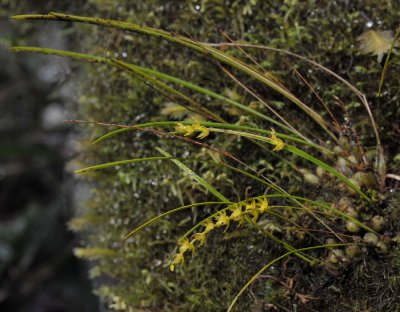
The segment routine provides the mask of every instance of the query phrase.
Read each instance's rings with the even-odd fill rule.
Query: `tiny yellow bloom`
[[[216,227],[227,226],[225,230],[229,227],[230,219],[231,218],[227,216],[225,211],[220,211],[218,215],[214,218],[216,218],[216,222],[215,225]]]
[[[252,215],[253,216],[252,221],[255,222],[257,221],[259,215],[259,211],[257,209],[255,199],[252,199],[251,203],[246,205],[246,212]]]
[[[195,247],[193,243],[194,242],[189,242],[188,237],[187,239],[186,237],[179,241],[179,251],[182,255],[183,254],[188,250],[189,250],[192,252],[192,256],[195,252]]]
[[[244,215],[242,209],[243,208],[239,205],[235,204],[233,208],[232,207],[232,212],[230,216],[230,219],[236,222],[240,222],[239,223],[238,227],[239,226],[243,225],[244,221]]]
[[[184,257],[183,253],[178,253],[174,255],[174,258],[170,266],[170,270],[173,271],[174,271],[175,267],[175,265],[180,265],[181,267],[184,263]]]
[[[181,123],[177,123],[175,127],[175,130],[178,132],[183,132],[184,134],[184,136],[189,136],[194,133],[195,130],[194,130],[193,126],[189,125],[185,125]]]
[[[248,212],[255,211],[256,209],[256,203],[254,199],[252,199],[251,203],[247,204],[246,207],[246,211]]]
[[[257,211],[253,211],[249,213],[253,216],[252,220],[253,222],[257,222],[259,216],[259,212]]]
[[[197,136],[197,138],[202,139],[208,136],[209,134],[209,129],[207,127],[203,126],[202,126],[199,123],[193,124],[193,127],[194,131],[202,132]]]
[[[276,133],[274,129],[272,127],[271,130],[272,130],[270,139],[272,144],[275,145],[273,151],[278,151],[284,149],[285,145],[285,144],[281,139],[276,136]]]
[[[206,219],[203,223],[203,225],[205,228],[203,232],[206,233],[210,232],[211,231],[215,228],[215,225],[211,219]]]
[[[199,247],[203,245],[205,242],[206,236],[206,232],[198,232],[200,233],[195,233],[193,236],[193,238],[194,240],[199,242]]]
[[[262,197],[262,198],[258,200],[260,201],[259,204],[258,211],[262,214],[266,212],[269,206],[268,200],[267,197]]]
[[[202,139],[208,136],[209,134],[209,130],[207,127],[203,126],[199,123],[195,123],[192,125],[185,125],[181,123],[177,123],[175,127],[175,130],[180,133],[183,133],[184,136],[189,136],[196,132],[200,132],[200,133],[197,137],[197,138]]]

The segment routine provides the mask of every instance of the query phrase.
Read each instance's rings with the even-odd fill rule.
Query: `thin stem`
[[[228,312],[232,311],[233,307],[241,295],[261,274],[275,263],[284,258],[289,256],[294,253],[318,249],[328,248],[341,247],[351,245],[349,244],[328,244],[326,245],[314,246],[310,247],[302,248],[290,251],[276,258],[272,261],[270,262],[258,271],[242,288],[232,301],[229,306],[227,312]]]
[[[186,209],[194,207],[210,205],[220,205],[226,203],[224,202],[202,202],[200,203],[196,203],[179,207],[168,211],[158,215],[155,217],[145,222],[124,236],[123,238],[124,242],[126,240],[140,230],[145,227],[162,218],[166,216]]]

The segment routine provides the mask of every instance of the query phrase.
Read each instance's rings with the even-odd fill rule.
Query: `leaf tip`
[[[9,18],[12,20],[22,20],[24,16],[25,15],[14,15]]]
[[[132,234],[133,233],[129,233],[125,235],[122,239],[123,242],[125,242]]]

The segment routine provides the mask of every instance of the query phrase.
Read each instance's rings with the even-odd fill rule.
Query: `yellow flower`
[[[170,266],[170,270],[173,271],[174,271],[175,267],[175,265],[180,265],[181,267],[184,263],[184,257],[183,253],[178,253],[174,255],[174,258]]]
[[[246,211],[248,212],[255,211],[256,209],[256,203],[254,199],[252,199],[251,203],[247,204],[246,207]]]
[[[266,212],[268,208],[269,204],[267,198],[268,197],[264,197],[258,200],[261,202],[259,202],[259,206],[258,211],[262,214]]]
[[[257,222],[259,216],[259,212],[258,211],[255,211],[251,212],[251,213],[253,217],[252,220],[253,222]]]
[[[215,225],[216,227],[227,226],[225,230],[229,227],[230,219],[231,218],[227,216],[225,211],[220,211],[218,215],[214,218],[216,218],[216,222]]]
[[[206,127],[202,126],[198,123],[194,124],[193,123],[193,127],[194,131],[201,132],[197,137],[197,138],[202,139],[208,136],[209,134],[209,129]]]
[[[199,247],[203,245],[205,242],[206,236],[206,232],[198,232],[200,233],[195,233],[193,236],[193,238],[194,240],[199,242]]]
[[[215,227],[215,225],[212,220],[208,219],[206,219],[203,224],[203,225],[205,228],[203,232],[203,233],[207,233],[214,229]]]
[[[175,127],[175,130],[178,132],[183,132],[184,134],[184,136],[190,136],[194,131],[193,127],[190,125],[185,125],[181,123],[177,123]]]
[[[209,130],[207,127],[203,126],[199,123],[195,123],[192,125],[185,125],[181,123],[177,123],[175,127],[175,130],[178,132],[183,133],[184,136],[189,136],[193,134],[195,132],[200,132],[200,133],[197,137],[197,138],[202,139],[208,136],[209,134]]]
[[[271,130],[272,130],[270,139],[272,144],[275,145],[273,151],[278,151],[284,149],[285,145],[285,144],[281,139],[276,136],[276,133],[274,129],[272,127]]]
[[[242,209],[243,208],[239,205],[235,204],[233,208],[232,209],[231,208],[232,212],[230,216],[230,219],[234,221],[239,222],[239,226],[243,225],[244,221],[244,217]]]
[[[252,215],[253,216],[252,221],[255,222],[257,221],[259,215],[259,211],[257,210],[256,203],[254,199],[252,199],[251,203],[246,205],[246,212]]]
[[[193,243],[194,242],[189,242],[188,237],[187,239],[186,237],[179,241],[179,251],[182,255],[188,250],[190,250],[192,252],[192,256],[195,252],[195,247]]]

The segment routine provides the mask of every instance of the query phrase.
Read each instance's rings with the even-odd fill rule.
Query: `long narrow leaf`
[[[393,41],[389,50],[388,50],[386,58],[383,69],[382,70],[381,77],[379,83],[378,92],[378,96],[381,97],[382,95],[382,89],[383,83],[385,78],[392,52],[398,41],[397,41],[400,35],[400,28],[396,33],[393,39]]]
[[[371,202],[370,198],[366,195],[355,185],[346,177],[334,168],[326,163],[312,156],[306,152],[300,149],[290,145],[286,144],[285,149],[293,154],[302,158],[324,169],[343,182],[347,185],[358,194],[362,197],[369,202]],[[210,131],[228,133],[245,137],[253,139],[258,140],[272,144],[271,140],[270,138],[255,134],[241,131],[231,130],[226,130],[214,128],[211,128]],[[201,124],[208,126],[209,125],[219,126],[221,128],[251,129],[251,127],[246,127],[234,125],[211,123],[205,122]],[[271,133],[271,131],[254,128],[253,129],[259,132],[266,133]],[[159,122],[158,125],[165,125],[170,124],[170,122]],[[150,124],[143,124],[139,127],[145,127]],[[276,135],[283,138],[286,136],[281,134]],[[115,132],[106,135],[109,136],[115,134]],[[102,137],[96,141],[99,141],[105,137]],[[298,141],[302,139],[293,138]],[[157,123],[150,123],[154,126]],[[118,132],[118,133],[122,132],[121,128]],[[133,129],[138,126],[133,126]],[[130,126],[127,126],[127,128],[131,128]],[[289,138],[293,139],[290,135]]]
[[[209,191],[224,202],[228,204],[231,202],[206,181],[177,159],[171,159],[172,163],[173,162],[181,169]],[[267,232],[266,230],[262,228],[256,223],[251,221],[246,215],[246,221],[254,226],[269,237],[275,241],[283,245],[286,249],[290,250],[294,250],[294,247],[287,243],[277,238],[271,233]],[[296,255],[305,261],[312,262],[312,261],[300,253],[295,252]],[[159,152],[167,157],[172,157],[169,153],[159,148],[156,148]]]
[[[230,201],[224,196],[219,192],[211,185],[201,177],[198,175],[179,160],[173,157],[167,152],[159,148],[155,148],[166,157],[169,157],[171,160],[173,162],[184,172],[196,181],[201,185],[208,191],[214,195],[222,201],[226,203],[230,203]]]
[[[348,246],[350,244],[328,244],[326,245],[314,246],[310,247],[302,248],[291,251],[288,252],[284,254],[270,262],[258,271],[242,288],[239,292],[234,298],[230,304],[228,309],[227,312],[233,311],[232,310],[235,304],[244,291],[261,275],[264,271],[280,260],[294,253],[318,249],[329,248]]]
[[[175,159],[177,158],[171,156],[167,157],[156,156],[154,157],[138,158],[125,160],[110,162],[102,164],[92,166],[80,169],[75,171],[76,174],[85,173],[92,171],[114,167],[122,165],[130,164],[140,162],[146,161],[165,160]]]
[[[121,61],[112,59],[111,62],[121,69],[125,70],[137,76],[143,80],[150,83],[149,84],[154,87],[157,87],[167,92],[173,102],[180,103],[179,99],[183,100],[187,105],[183,106],[197,113],[218,121],[225,121],[209,110],[203,107],[198,103],[194,100],[188,96],[177,90],[154,78],[145,72],[138,68],[125,63]]]
[[[298,98],[279,83],[276,82],[276,78],[270,73],[261,72],[249,65],[221,51],[210,46],[180,35],[142,25],[131,23],[107,19],[79,16],[52,12],[46,15],[21,15],[13,16],[12,19],[19,20],[33,19],[34,20],[56,20],[78,22],[103,26],[117,29],[125,31],[130,31],[139,33],[162,39],[185,46],[230,66],[239,70],[247,74],[267,86],[279,93],[294,103],[306,113],[333,139],[337,141],[336,136],[328,129],[324,120],[320,115],[305,104]]]
[[[97,124],[106,125],[120,127],[120,129],[115,130],[108,133],[95,140],[92,144],[96,144],[110,137],[118,134],[123,132],[130,131],[141,128],[158,127],[168,127],[176,125],[177,121],[163,121],[159,122],[153,122],[141,124],[133,125],[121,125],[102,123]],[[240,125],[220,123],[210,122],[203,122],[202,120],[201,125],[208,127],[213,127],[223,129],[241,130],[248,131],[252,131],[256,132],[270,136],[272,131],[253,127]],[[291,141],[303,144],[317,149],[327,154],[333,154],[333,152],[324,147],[318,145],[314,143],[309,142],[294,136],[286,135],[285,134],[276,132],[276,135],[280,138]],[[193,124],[193,121],[180,121],[178,122],[187,125]],[[84,120],[79,122],[85,122]]]
[[[309,203],[314,206],[323,208],[324,210],[331,211],[339,217],[344,220],[348,220],[356,224],[367,231],[371,232],[376,233],[375,231],[358,220],[350,215],[346,214],[326,203],[318,201],[314,201],[307,198],[302,197],[293,195],[287,193],[277,185],[271,181],[266,181],[248,172],[243,170],[224,163],[210,162],[217,165],[226,167],[238,173],[248,177],[273,189],[280,194],[274,194],[274,197],[278,197],[287,198],[294,203],[298,205],[303,209],[309,212],[306,208],[307,207],[300,202],[304,202]]]
[[[353,190],[362,197],[369,202],[372,200],[366,195],[355,185],[346,177],[334,168],[326,163],[312,156],[306,152],[300,149],[290,145],[286,144],[285,149],[293,154],[302,158],[316,165],[321,167],[330,173],[350,187]],[[229,130],[223,130],[217,129],[219,130],[210,129],[210,131],[215,131],[233,134],[251,138],[256,140],[260,140],[272,144],[274,143],[269,138],[263,137],[259,135],[251,134],[246,132],[242,132]]]
[[[179,207],[160,214],[153,218],[145,222],[124,236],[123,240],[126,240],[133,235],[143,228],[149,225],[163,217],[189,208],[201,206],[212,205],[220,205],[226,203],[224,202],[202,202],[200,203],[196,203]]]
[[[288,51],[276,48],[266,46],[250,44],[234,43],[229,42],[225,43],[212,44],[204,43],[210,46],[232,46],[253,48],[277,52],[292,56],[296,58],[300,59],[321,69],[338,80],[345,84],[360,100],[367,112],[371,122],[371,126],[374,132],[376,138],[377,146],[377,168],[379,168],[379,163],[383,161],[383,152],[380,137],[377,126],[368,102],[367,98],[364,93],[363,93],[353,85],[339,75],[328,68],[312,60],[298,54]]]
[[[250,114],[257,117],[272,123],[281,128],[286,130],[291,133],[296,134],[293,130],[278,121],[247,106],[210,90],[184,80],[149,68],[136,65],[124,61],[113,62],[113,59],[87,54],[69,51],[37,47],[30,47],[21,46],[9,48],[12,52],[25,52],[46,54],[51,55],[55,55],[63,57],[68,57],[82,61],[94,63],[101,63],[113,66],[122,65],[118,67],[131,72],[136,69],[155,77],[179,84],[190,89],[194,90],[224,102]]]

